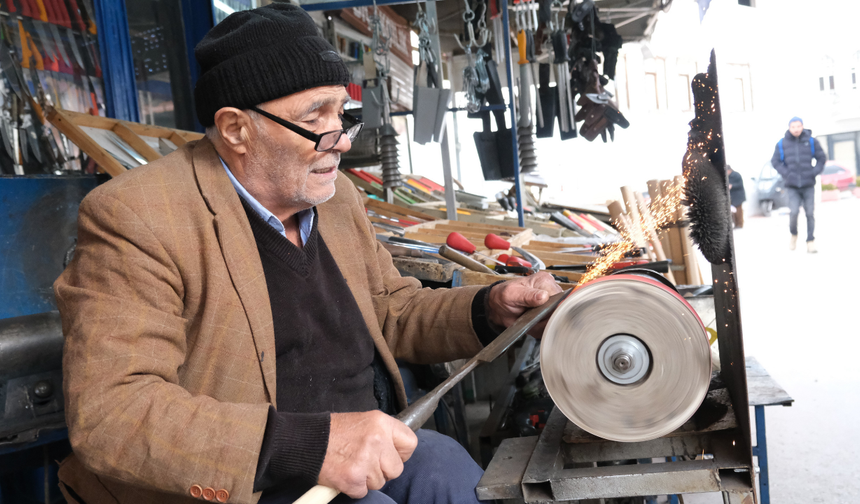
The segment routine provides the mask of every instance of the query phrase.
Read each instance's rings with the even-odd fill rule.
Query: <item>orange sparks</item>
[[[648,212],[639,212],[644,218],[640,219],[642,236],[646,237],[684,218],[684,214],[679,210],[684,193],[685,184],[673,185],[669,191],[656,198],[652,199]],[[599,257],[586,272],[579,282],[578,287],[590,281],[605,275],[614,263],[621,261],[627,253],[637,248],[636,241],[633,235],[635,231],[615,222],[615,226],[619,229],[621,240],[604,248]]]

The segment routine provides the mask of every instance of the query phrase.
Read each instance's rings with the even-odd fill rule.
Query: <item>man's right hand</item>
[[[410,458],[417,445],[417,438],[414,432],[403,423],[379,411],[360,413],[332,413],[328,447],[319,477],[319,484],[333,488],[355,499],[364,497],[369,490],[378,490],[388,481],[399,476],[403,470],[403,463]]]

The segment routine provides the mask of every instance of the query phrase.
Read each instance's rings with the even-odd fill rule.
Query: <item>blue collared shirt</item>
[[[224,161],[225,160],[219,158],[232,184],[237,192],[261,217],[265,221],[286,238],[285,228],[283,224],[278,218],[255,199],[242,185],[234,176]],[[299,224],[300,235],[303,245],[306,244],[312,230],[314,221],[314,212],[312,208],[300,211],[297,215]]]

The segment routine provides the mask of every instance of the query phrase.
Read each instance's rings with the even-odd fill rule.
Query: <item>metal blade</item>
[[[56,25],[52,24],[48,24],[49,27],[56,43],[62,59],[64,63],[68,66],[72,66],[68,56],[65,50],[64,43],[58,29]]]
[[[66,33],[70,41],[71,48],[76,61],[85,74],[87,68],[84,63],[84,61],[79,51],[76,37],[75,37],[74,33],[70,28],[66,28]]]
[[[10,138],[10,134],[7,121],[3,119],[0,125],[0,136],[2,136],[3,147],[8,155],[13,161],[17,165],[17,161],[15,158],[15,152],[12,146],[12,139]]]
[[[17,128],[19,143],[20,141],[20,153],[23,159],[23,163],[25,164],[29,163],[28,134],[25,128],[21,127]]]
[[[441,397],[479,365],[483,363],[491,362],[506,352],[512,345],[553,312],[573,289],[553,295],[545,304],[527,311],[491,343],[485,347],[462,367],[430,392],[426,394],[395,417],[414,430],[421,427],[435,410]]]
[[[45,51],[52,59],[56,61],[58,56],[55,48],[53,42],[49,38],[45,31],[43,23],[37,21],[33,23],[34,30]]]

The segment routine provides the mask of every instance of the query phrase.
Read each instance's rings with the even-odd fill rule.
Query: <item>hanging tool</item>
[[[533,36],[529,22],[530,14],[525,10],[528,6],[525,2],[521,2],[519,6],[515,6],[516,12],[516,21],[519,29],[517,35],[518,44],[520,80],[519,85],[519,117],[517,125],[517,136],[518,140],[520,173],[528,173],[537,170],[537,160],[534,136],[534,125],[531,117],[530,80],[530,63],[528,57],[529,47],[534,45]]]
[[[570,89],[569,78],[570,78],[567,36],[563,28],[563,21],[559,21],[559,11],[562,7],[560,0],[553,0],[554,18],[552,25],[551,38],[554,56],[553,62],[555,66],[558,95],[558,107],[561,131],[565,133],[576,128],[574,118],[574,106]]]
[[[572,290],[568,290],[551,296],[548,301],[539,307],[528,310],[511,325],[456,372],[431,391],[414,402],[395,417],[412,429],[417,430],[427,421],[436,409],[441,398],[458,383],[481,364],[489,363],[504,354],[515,343],[555,310]],[[339,492],[333,489],[318,484],[293,503],[295,504],[326,504],[336,497]]]
[[[465,51],[467,58],[467,63],[463,71],[463,88],[466,95],[466,108],[471,113],[477,113],[481,108],[483,101],[481,97],[490,83],[481,80],[476,67],[476,62],[471,50],[481,48],[487,44],[490,33],[486,28],[486,6],[482,3],[480,4],[481,12],[478,18],[479,34],[476,38],[474,22],[476,16],[469,4],[469,0],[464,0],[464,12],[462,17],[466,31],[465,44],[460,40],[460,36],[456,34],[453,35],[458,45]]]
[[[527,31],[527,52],[526,56],[529,62],[530,78],[531,78],[530,87],[535,86],[535,109],[536,123],[538,127],[544,127],[544,118],[541,101],[537,93],[537,86],[538,80],[535,71],[534,63],[537,61],[535,35],[539,27],[538,16],[538,7],[537,0],[529,0],[528,6],[531,13],[529,28]]]
[[[557,407],[576,425],[596,436],[619,442],[636,442],[654,439],[674,431],[692,417],[706,396],[711,380],[711,355],[708,335],[696,312],[679,293],[654,276],[626,271],[619,274],[603,277],[578,287],[555,311],[545,329],[541,344],[541,368],[547,389]]]
[[[387,37],[383,33],[382,23],[374,0],[373,5],[373,13],[370,17],[370,25],[372,33],[371,52],[379,89],[378,98],[374,95],[370,97],[375,101],[379,99],[382,119],[382,126],[379,131],[380,143],[381,165],[383,186],[386,190],[388,202],[391,204],[394,196],[393,189],[403,184],[399,170],[397,133],[391,124],[390,109],[390,96],[388,90],[388,78],[391,66],[389,55],[390,51],[391,33]]]

